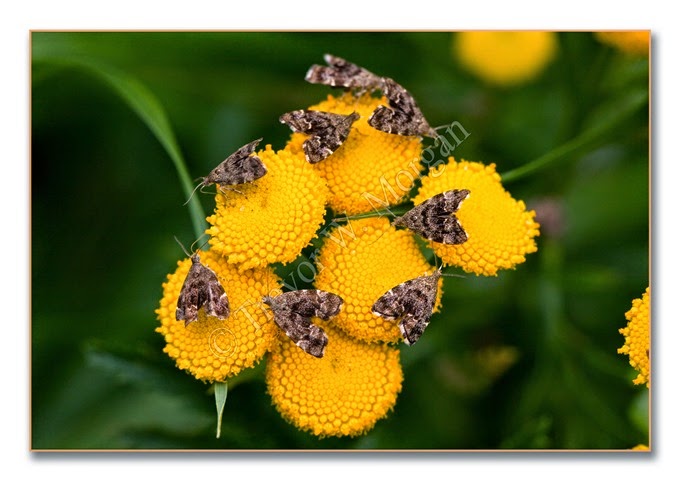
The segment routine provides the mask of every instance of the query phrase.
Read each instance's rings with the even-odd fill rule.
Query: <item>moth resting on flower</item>
[[[356,90],[357,95],[361,95],[366,92],[383,88],[383,78],[365,69],[342,58],[325,53],[324,58],[328,66],[313,65],[308,71],[304,79],[310,83],[328,85],[332,87],[351,89]]]
[[[207,176],[203,177],[201,181],[194,190],[205,187],[212,184],[218,184],[220,188],[252,182],[264,176],[267,172],[267,168],[259,157],[253,154],[257,146],[264,139],[260,138],[249,143],[243,146],[229,156],[210,172]]]
[[[297,346],[307,353],[319,358],[323,357],[328,340],[328,338],[323,329],[311,323],[311,317],[314,316],[327,321],[339,313],[343,303],[342,298],[335,294],[326,291],[310,289],[311,290],[300,290],[283,293],[275,297],[265,296],[262,301],[270,307],[274,315],[274,321]]]
[[[388,320],[399,320],[399,328],[405,343],[411,345],[418,341],[425,329],[429,324],[437,298],[438,284],[442,271],[438,269],[431,274],[427,274],[404,282],[392,288],[378,299],[372,307],[372,313]]]
[[[311,135],[303,144],[306,160],[310,163],[315,164],[326,158],[336,151],[348,137],[352,124],[361,117],[356,112],[346,115],[310,110],[297,110],[281,115],[280,122],[288,125],[293,131]]]
[[[467,241],[468,235],[454,214],[459,209],[462,202],[470,196],[470,191],[466,189],[454,189],[436,195],[417,205],[402,216],[394,218],[392,225],[406,227],[426,239],[445,244],[461,244]]]
[[[191,257],[192,265],[183,284],[177,301],[176,316],[177,321],[183,320],[186,326],[197,320],[199,310],[203,308],[206,314],[222,320],[226,319],[230,313],[229,302],[225,291],[213,270],[201,263],[199,254],[195,253]]]

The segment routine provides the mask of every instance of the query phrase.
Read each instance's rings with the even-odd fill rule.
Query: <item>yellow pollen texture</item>
[[[643,298],[633,300],[631,309],[624,315],[628,322],[627,327],[618,330],[625,338],[625,344],[616,352],[629,356],[630,365],[639,372],[638,376],[633,380],[633,384],[646,384],[649,388],[650,374],[650,362],[649,358],[650,340],[650,291],[648,287],[642,297]]]
[[[270,321],[261,303],[269,288],[278,288],[280,281],[270,268],[254,269],[241,272],[216,253],[209,251],[200,253],[201,262],[215,272],[228,297],[231,314],[224,320],[209,316],[201,308],[198,320],[185,327],[184,322],[176,320],[175,313],[180,291],[191,266],[191,259],[179,260],[177,270],[168,276],[163,286],[163,295],[156,313],[161,325],[155,330],[165,338],[166,344],[164,350],[176,363],[177,367],[190,373],[199,380],[210,382],[221,382],[258,362],[273,346],[276,341],[276,325]]]
[[[332,326],[325,326],[329,341],[323,358],[317,358],[304,352],[291,341],[286,338],[268,357],[266,369],[266,382],[268,391],[276,408],[285,419],[300,429],[321,437],[357,436],[370,430],[378,420],[386,416],[395,404],[402,385],[403,375],[399,359],[399,351],[384,344],[369,344],[354,340]]]
[[[556,32],[526,31],[469,31],[455,34],[453,45],[454,55],[466,69],[489,83],[501,86],[509,86],[525,82],[537,76],[555,56],[558,44]]]
[[[328,96],[327,100],[308,108],[311,110],[324,111],[346,115],[356,112],[361,116],[354,123],[347,139],[332,155],[316,164],[315,168],[325,180],[330,190],[329,205],[334,212],[352,215],[397,204],[404,200],[420,172],[420,158],[422,145],[419,137],[390,134],[376,130],[366,122],[378,105],[388,105],[387,100],[371,97],[369,93],[357,98],[349,92],[339,97]],[[299,133],[294,133],[286,148],[294,152],[302,152],[302,144],[309,136]]]
[[[323,180],[301,154],[294,154],[287,150],[274,152],[268,144],[265,150],[257,153],[268,169],[267,175],[253,182],[237,186],[240,192],[228,191],[216,194],[216,206],[214,214],[206,219],[211,225],[206,232],[211,237],[209,241],[214,251],[226,257],[229,263],[238,264],[240,271],[279,262],[285,264],[295,260],[302,250],[316,236],[316,232],[323,221],[328,190]]]
[[[409,231],[395,229],[385,217],[354,220],[330,230],[325,236],[324,244],[317,259],[317,276],[315,282],[317,288],[335,293],[342,297],[344,302],[341,312],[331,321],[352,337],[365,341],[401,342],[402,338],[398,326],[398,321],[387,320],[372,313],[372,306],[382,295],[395,286],[406,281],[434,271],[419,249],[414,237]],[[435,311],[440,305],[442,278],[440,284]]]
[[[537,247],[534,238],[539,235],[539,224],[534,220],[535,212],[526,210],[525,202],[516,200],[502,187],[500,176],[496,173],[494,164],[488,165],[465,161],[456,162],[453,158],[449,158],[449,163],[430,170],[428,176],[423,178],[422,186],[414,200],[414,204],[419,204],[437,194],[453,189],[468,189],[470,194],[455,214],[468,235],[468,241],[459,245],[449,245],[433,242],[429,244],[446,265],[459,266],[467,272],[479,275],[494,276],[498,270],[512,268],[525,261],[525,255],[536,251]]]

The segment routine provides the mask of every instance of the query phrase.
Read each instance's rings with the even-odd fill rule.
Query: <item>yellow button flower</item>
[[[229,263],[238,264],[240,271],[279,262],[285,264],[295,260],[303,248],[309,244],[323,220],[328,191],[324,181],[302,155],[285,150],[274,152],[269,144],[265,150],[257,154],[267,167],[268,174],[254,182],[237,186],[240,192],[228,191],[216,195],[215,213],[206,219],[211,225],[206,232],[211,237],[209,241],[214,251],[227,257]]]
[[[446,245],[430,241],[430,245],[445,265],[459,266],[467,272],[490,276],[496,275],[498,270],[512,268],[525,261],[525,255],[536,251],[537,247],[534,238],[539,235],[539,225],[535,220],[535,211],[527,211],[524,202],[515,200],[502,186],[500,175],[496,172],[494,164],[486,165],[480,163],[465,161],[456,162],[453,158],[449,158],[449,162],[432,169],[422,180],[422,186],[414,200],[415,206],[437,194],[453,189],[467,189],[471,192],[455,214],[468,235],[468,241],[459,245]]]
[[[614,47],[623,52],[634,55],[648,55],[650,43],[650,31],[613,31],[611,32],[596,32],[595,35],[597,39],[604,43]]]
[[[332,321],[350,336],[366,341],[400,342],[402,338],[396,321],[387,320],[372,313],[373,303],[390,289],[398,284],[433,271],[418,247],[414,237],[410,232],[392,227],[389,220],[385,217],[352,220],[329,231],[317,259],[317,276],[314,283],[317,288],[338,294],[344,301],[343,309]],[[435,310],[438,310],[441,293],[441,280]]]
[[[523,83],[537,76],[555,56],[558,44],[557,35],[553,32],[527,31],[469,31],[455,34],[453,44],[454,55],[464,67],[487,82],[498,85],[507,86]]]
[[[394,135],[379,131],[368,125],[367,120],[375,109],[380,105],[388,105],[388,100],[371,97],[369,93],[357,98],[349,92],[339,97],[328,96],[327,100],[308,108],[310,109],[347,115],[356,112],[361,116],[355,121],[348,137],[342,145],[329,157],[315,165],[315,168],[326,181],[330,191],[329,206],[337,213],[352,215],[382,208],[400,203],[408,193],[419,174],[420,166],[419,161],[422,145],[419,137]],[[295,132],[286,148],[297,154],[302,151],[302,144],[309,136]]]
[[[270,321],[260,302],[261,298],[266,295],[269,287],[277,287],[280,281],[270,268],[256,269],[241,272],[234,266],[227,263],[225,258],[213,251],[201,252],[201,262],[213,270],[224,288],[229,300],[231,312],[228,318],[224,320],[205,315],[203,308],[199,312],[199,318],[185,327],[184,322],[176,321],[175,312],[180,291],[191,266],[191,259],[179,260],[177,270],[168,276],[163,286],[163,295],[156,313],[161,324],[155,331],[163,335],[167,344],[163,350],[175,360],[178,368],[188,371],[199,380],[210,382],[221,382],[258,362],[276,341],[276,325]]]
[[[649,360],[650,338],[650,300],[649,302],[650,291],[649,286],[640,299],[633,300],[631,309],[624,315],[628,322],[626,327],[618,330],[625,338],[625,344],[617,352],[621,354],[625,354],[629,356],[630,365],[639,372],[638,376],[633,380],[633,384],[641,384],[645,383],[649,388],[650,364]]]
[[[305,353],[291,341],[286,338],[268,357],[266,369],[266,384],[273,403],[284,419],[293,424],[298,428],[320,437],[335,436],[357,436],[368,431],[393,408],[401,388],[403,377],[398,350],[382,344],[368,344],[350,338],[336,328],[326,325],[325,329],[329,340],[324,358],[317,358]]]

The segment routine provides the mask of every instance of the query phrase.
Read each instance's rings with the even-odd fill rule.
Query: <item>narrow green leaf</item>
[[[148,127],[169,155],[177,171],[182,187],[187,198],[191,195],[194,187],[168,118],[162,105],[155,96],[145,85],[135,78],[116,68],[91,59],[82,57],[51,55],[34,55],[33,60],[34,65],[41,65],[79,68],[99,78],[121,97],[124,102],[131,108]],[[205,215],[198,198],[192,198],[188,205],[196,238],[202,236],[206,228]]]
[[[649,95],[645,92],[636,92],[636,94],[625,99],[624,105],[617,109],[616,115],[607,116],[602,119],[603,121],[593,126],[578,136],[520,167],[501,174],[502,181],[505,183],[520,179],[551,165],[567,159],[573,158],[577,155],[604,143],[609,133],[639,111],[642,106],[647,105]]]
[[[217,419],[216,438],[220,438],[221,434],[221,430],[223,411],[226,403],[228,391],[228,382],[219,382],[214,384],[214,391],[217,413]]]

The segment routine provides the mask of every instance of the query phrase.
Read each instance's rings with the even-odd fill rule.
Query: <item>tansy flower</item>
[[[304,352],[290,340],[283,338],[281,343],[268,357],[266,369],[266,384],[273,403],[282,416],[299,429],[310,432],[319,437],[334,436],[356,436],[368,431],[394,407],[403,379],[403,375],[399,360],[399,351],[384,344],[368,344],[352,339],[336,328],[326,325],[325,329],[329,339],[324,358],[317,358]]]
[[[468,31],[454,34],[453,45],[454,55],[464,67],[484,80],[490,83],[503,86],[519,84],[536,77],[554,57],[557,50],[557,35],[553,32],[527,31]]]
[[[433,271],[418,247],[413,234],[405,230],[398,230],[390,225],[390,221],[385,217],[354,220],[333,229],[327,233],[325,242],[317,258],[317,276],[314,283],[317,288],[338,294],[344,301],[343,310],[331,321],[353,337],[366,341],[399,342],[402,338],[396,321],[387,320],[372,313],[372,305],[391,288],[401,283]],[[435,311],[438,307],[442,292],[440,288]]]
[[[206,220],[213,226],[207,229],[213,251],[227,257],[227,262],[238,264],[240,271],[279,262],[285,264],[295,260],[302,250],[316,235],[316,231],[323,221],[328,190],[323,180],[301,154],[295,154],[287,150],[275,152],[269,145],[257,154],[267,167],[268,174],[254,182],[237,186],[240,192],[228,191],[216,195],[216,212]]]
[[[633,300],[631,309],[624,315],[628,322],[626,327],[618,330],[625,338],[625,344],[617,352],[621,354],[625,354],[629,356],[630,365],[639,372],[638,376],[633,380],[633,384],[641,384],[645,383],[649,388],[649,381],[650,367],[649,360],[650,338],[650,304],[649,299],[650,291],[648,287],[640,299]]]
[[[446,265],[456,265],[471,273],[490,276],[496,275],[498,270],[511,268],[525,261],[525,255],[536,251],[537,247],[534,238],[539,235],[539,224],[534,220],[535,212],[526,210],[524,202],[515,200],[502,186],[500,175],[496,172],[494,164],[488,165],[465,161],[456,162],[453,158],[449,158],[449,163],[430,170],[429,175],[422,178],[422,186],[414,200],[415,206],[437,194],[453,189],[468,189],[470,194],[455,214],[468,235],[468,241],[459,245],[446,245],[430,241],[430,246]]]
[[[185,327],[184,322],[176,321],[175,312],[180,291],[191,265],[191,259],[179,260],[177,270],[168,276],[163,286],[163,295],[156,313],[161,324],[155,331],[163,335],[167,344],[163,350],[175,360],[178,367],[189,372],[200,381],[221,382],[258,362],[276,341],[276,326],[268,318],[260,303],[261,298],[266,295],[269,287],[277,287],[280,281],[270,268],[254,269],[240,272],[236,266],[228,264],[225,258],[212,251],[201,252],[201,261],[215,272],[228,297],[231,311],[229,317],[223,320],[205,315],[203,308],[199,312],[199,318]]]
[[[312,106],[308,109],[348,115],[355,111],[361,116],[352,126],[349,136],[341,146],[327,158],[315,165],[315,168],[325,180],[330,190],[329,206],[337,213],[355,214],[382,208],[400,203],[408,193],[419,174],[420,166],[419,162],[422,145],[419,137],[395,135],[379,131],[368,125],[367,120],[379,105],[387,105],[387,100],[372,97],[366,94],[358,98],[350,93],[346,93],[340,97],[328,96],[327,100]],[[302,144],[309,136],[299,133],[294,133],[286,148],[291,151],[297,153],[302,151]]]
[[[645,451],[649,451],[649,446],[643,444],[639,444],[632,448],[632,450]]]
[[[596,38],[604,43],[614,47],[623,52],[634,55],[648,55],[650,42],[650,31],[614,31],[612,32],[595,32]]]

